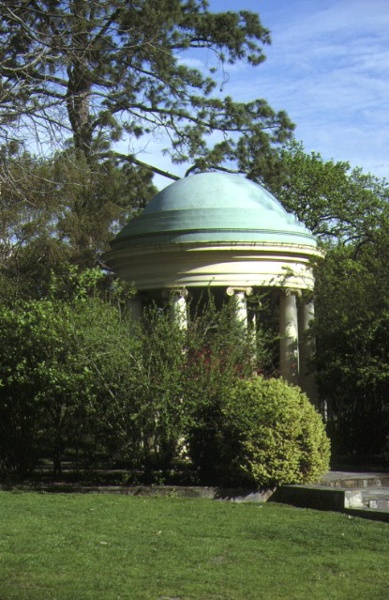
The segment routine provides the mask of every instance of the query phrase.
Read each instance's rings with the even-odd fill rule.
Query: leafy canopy
[[[367,242],[356,251],[353,245],[339,246],[328,252],[326,258],[316,269],[316,318],[313,330],[317,344],[318,382],[321,396],[328,403],[329,426],[335,449],[339,454],[354,454],[360,457],[378,455],[387,449],[389,418],[388,392],[389,386],[389,348],[388,343],[389,321],[389,271],[389,242],[387,232],[383,230],[375,235],[373,242]]]
[[[33,0],[3,0],[0,40],[2,46],[0,108],[0,125],[4,141],[16,143],[28,138],[38,141],[63,146],[63,140],[70,137],[75,148],[88,157],[109,153],[112,142],[125,141],[132,150],[115,156],[139,165],[134,144],[145,136],[165,135],[169,146],[166,150],[175,162],[190,161],[197,168],[220,165],[226,160],[237,160],[242,170],[249,159],[248,147],[263,157],[271,156],[273,146],[290,138],[292,125],[284,112],[274,112],[263,98],[240,104],[224,94],[224,86],[227,80],[226,65],[243,61],[255,67],[265,59],[263,47],[270,43],[269,31],[263,27],[257,14],[247,11],[211,13],[205,0],[139,0],[132,2],[124,0]],[[203,69],[192,65],[199,60],[208,65]],[[212,140],[214,132],[221,132],[215,144]]]
[[[352,168],[348,162],[324,160],[318,152],[306,153],[302,144],[294,141],[283,148],[280,155],[283,170],[281,180],[275,181],[269,180],[268,184],[287,210],[293,213],[325,244],[334,245],[342,243],[359,245],[373,240],[375,235],[388,220],[389,187],[387,182],[372,175],[363,173],[361,168]]]

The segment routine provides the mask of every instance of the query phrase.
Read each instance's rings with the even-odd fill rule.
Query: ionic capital
[[[181,298],[187,298],[189,291],[185,288],[167,288],[162,291],[162,297],[165,298],[170,298],[171,296],[175,296]]]
[[[295,296],[299,298],[303,297],[302,296],[302,291],[301,289],[287,288],[283,288],[283,293],[284,291],[285,296],[289,297],[291,296]]]
[[[235,295],[237,293],[243,293],[247,296],[248,296],[252,295],[253,291],[253,287],[228,287],[226,290],[227,295],[231,297]]]

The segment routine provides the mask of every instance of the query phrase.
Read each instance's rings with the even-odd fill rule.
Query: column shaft
[[[241,324],[247,330],[248,325],[248,321],[247,304],[246,299],[245,292],[235,292],[236,311],[235,315],[237,322]]]
[[[302,302],[299,307],[299,344],[300,366],[299,383],[301,388],[307,395],[313,404],[317,404],[318,400],[315,379],[315,374],[312,363],[312,359],[314,350],[314,345],[313,340],[308,337],[308,332],[310,324],[314,318],[314,303],[312,301],[307,303]]]
[[[139,321],[142,319],[143,310],[142,299],[138,296],[134,296],[128,300],[128,304],[127,304],[131,317],[131,318],[134,322]]]
[[[280,300],[280,371],[282,376],[289,382],[294,384],[298,384],[299,366],[298,337],[298,321],[296,295],[289,290],[282,290]]]
[[[176,291],[174,289],[170,297],[171,306],[171,320],[178,324],[178,325],[181,330],[186,330],[188,325],[187,307],[186,298],[188,293],[186,289]]]
[[[242,325],[247,332],[248,329],[248,313],[246,296],[251,295],[253,291],[251,287],[244,288],[240,288],[228,287],[226,291],[227,295],[234,298],[235,304],[235,317],[236,321]]]

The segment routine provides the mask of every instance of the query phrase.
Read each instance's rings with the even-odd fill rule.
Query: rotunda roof
[[[140,216],[129,221],[111,244],[113,251],[136,246],[151,246],[164,244],[203,243],[263,243],[292,244],[316,246],[316,240],[306,227],[293,215],[287,212],[276,198],[260,185],[253,182],[242,176],[215,172],[206,172],[178,180],[164,189],[151,200]]]

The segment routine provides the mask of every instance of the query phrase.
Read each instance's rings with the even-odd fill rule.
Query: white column
[[[140,321],[142,318],[143,311],[142,300],[140,296],[136,295],[129,299],[127,304],[129,312],[130,312],[131,320],[135,322]]]
[[[184,288],[180,289],[175,289],[171,290],[170,300],[171,320],[178,324],[178,325],[181,330],[186,330],[188,325],[187,306],[186,299],[188,295],[188,291]]]
[[[293,290],[286,290],[282,289],[280,297],[280,370],[281,374],[289,383],[298,384],[299,368],[298,335],[298,322],[296,294]]]
[[[312,403],[316,405],[318,401],[317,392],[315,381],[315,373],[312,364],[312,360],[314,348],[313,340],[308,337],[308,332],[310,324],[314,318],[314,305],[313,300],[306,302],[302,300],[299,306],[298,314],[299,322],[299,343],[300,369],[299,382],[301,389],[305,392]]]
[[[251,287],[244,288],[240,288],[228,287],[226,291],[227,295],[235,298],[235,317],[236,321],[244,327],[247,332],[248,326],[248,316],[246,296],[251,295],[253,291]]]

